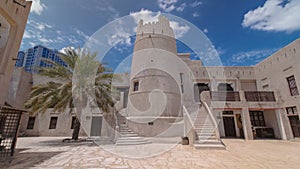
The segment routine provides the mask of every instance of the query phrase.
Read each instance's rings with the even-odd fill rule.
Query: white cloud
[[[29,42],[30,47],[33,47],[37,45],[37,44],[33,42]]]
[[[300,9],[300,0],[267,0],[264,5],[257,8],[253,10],[248,11],[244,16],[244,21],[243,19],[242,26],[245,27],[250,27],[250,28],[255,30],[274,31],[283,31],[290,32],[295,31],[300,29],[300,17],[299,13]]]
[[[117,45],[117,44],[130,46],[131,44],[131,42],[130,33],[125,32],[123,29],[117,29],[115,34],[114,34],[108,38],[108,43],[110,46],[114,46]]]
[[[79,6],[85,10],[86,10],[86,12],[94,11],[94,13],[92,14],[99,16],[104,19],[104,18],[108,20],[109,21],[111,21],[119,18],[120,16],[119,10],[118,10],[112,6],[112,4],[107,0],[77,0],[73,2],[76,3],[78,3],[78,7]]]
[[[158,0],[159,9],[160,8],[162,9],[166,12],[170,12],[174,10],[175,9],[176,9],[175,3],[176,5],[177,1],[178,0]]]
[[[28,19],[27,26],[23,36],[22,47],[22,49],[31,47],[34,45],[41,45],[52,48],[58,46],[65,46],[67,45],[80,46],[84,44],[88,37],[85,33],[76,28],[70,28],[69,31],[64,30],[64,31],[58,29],[55,25],[51,25],[47,23],[41,22],[32,19]]]
[[[182,12],[185,8],[186,7],[186,3],[183,3],[178,7],[175,9],[179,12]]]
[[[45,8],[46,10],[46,5],[41,2],[41,0],[32,0],[31,12],[33,12],[39,15],[41,15],[41,13],[42,13]]]
[[[176,38],[180,38],[189,31],[190,27],[187,25],[182,25],[177,22],[173,21],[170,21],[170,25],[171,27],[174,31],[175,36]]]
[[[23,38],[27,39],[32,38],[31,34],[26,30],[25,31],[23,37]]]
[[[52,28],[54,27],[48,24],[43,22],[39,22],[32,20],[28,20],[27,24],[30,25],[30,26],[35,28],[41,31],[43,31],[47,28]]]
[[[84,40],[86,40],[90,37],[89,36],[80,30],[76,28],[74,28],[74,30],[77,34],[78,35],[84,38]]]
[[[61,53],[66,54],[66,52],[65,51],[69,49],[75,50],[74,49],[76,48],[72,46],[66,46],[68,47],[64,47],[58,51]]]
[[[156,13],[146,9],[141,9],[140,11],[136,12],[131,12],[130,15],[131,16],[133,17],[136,23],[138,23],[138,21],[142,19],[144,23],[153,22],[157,22],[158,20],[158,16],[162,13],[158,12]]]
[[[199,17],[199,14],[196,12],[195,12],[191,15],[194,17]]]
[[[237,53],[233,55],[232,54],[231,62],[239,64],[242,63],[252,62],[257,63],[264,59],[265,58],[271,55],[279,49],[273,48],[275,49],[268,49],[254,50],[242,52]]]
[[[196,7],[203,4],[202,3],[202,2],[197,0],[190,4],[191,7]]]
[[[204,29],[203,31],[204,33],[208,33],[208,29]]]
[[[39,40],[41,42],[44,44],[48,44],[53,42],[53,40],[51,39],[47,39],[43,37],[40,37]]]

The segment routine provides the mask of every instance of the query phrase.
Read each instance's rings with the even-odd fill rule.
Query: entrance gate
[[[17,139],[18,131],[20,124],[21,116],[24,111],[10,108],[6,107],[0,107],[0,157],[11,156],[13,155],[16,144]]]

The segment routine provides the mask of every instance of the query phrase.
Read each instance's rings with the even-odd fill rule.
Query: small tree
[[[73,130],[72,139],[77,140],[79,135],[80,125],[78,114],[81,114],[83,109],[88,106],[94,107],[97,106],[105,113],[109,113],[110,109],[114,104],[114,102],[111,96],[111,83],[112,75],[104,65],[97,61],[95,61],[96,55],[83,51],[80,49],[73,49],[69,48],[65,50],[65,54],[61,54],[60,58],[65,62],[67,66],[60,65],[50,60],[44,60],[52,66],[45,68],[40,68],[40,75],[49,77],[55,79],[55,81],[51,81],[34,86],[32,89],[29,100],[25,103],[25,107],[29,109],[33,113],[45,113],[48,108],[53,108],[55,112],[66,113],[68,108],[70,108],[68,113],[76,112],[76,117]]]

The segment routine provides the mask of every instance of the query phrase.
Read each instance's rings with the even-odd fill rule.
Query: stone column
[[[287,140],[287,137],[283,121],[282,116],[282,112],[285,112],[281,109],[276,109],[275,111],[277,120],[280,133],[282,140]]]
[[[237,77],[236,84],[236,91],[241,91],[242,89],[240,79],[241,78]]]
[[[283,128],[286,135],[286,138],[287,140],[292,139],[294,138],[290,124],[289,119],[285,110],[283,109],[277,109],[276,112],[277,119],[279,115],[280,116],[282,120],[282,128]]]
[[[297,109],[297,113],[299,117],[300,120],[300,105],[297,105],[296,107]]]
[[[242,118],[243,128],[245,140],[253,140],[253,134],[251,126],[250,115],[249,117],[249,112],[248,108],[242,108],[242,112],[241,114]]]

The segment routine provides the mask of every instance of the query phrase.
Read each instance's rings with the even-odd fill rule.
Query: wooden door
[[[102,121],[102,117],[100,116],[98,117],[92,117],[91,132],[91,136],[101,136]]]
[[[300,124],[299,117],[298,115],[296,116],[289,116],[289,119],[292,130],[294,137],[300,137]]]
[[[224,128],[225,132],[225,136],[228,137],[236,137],[236,132],[235,128],[234,117],[223,117]]]

